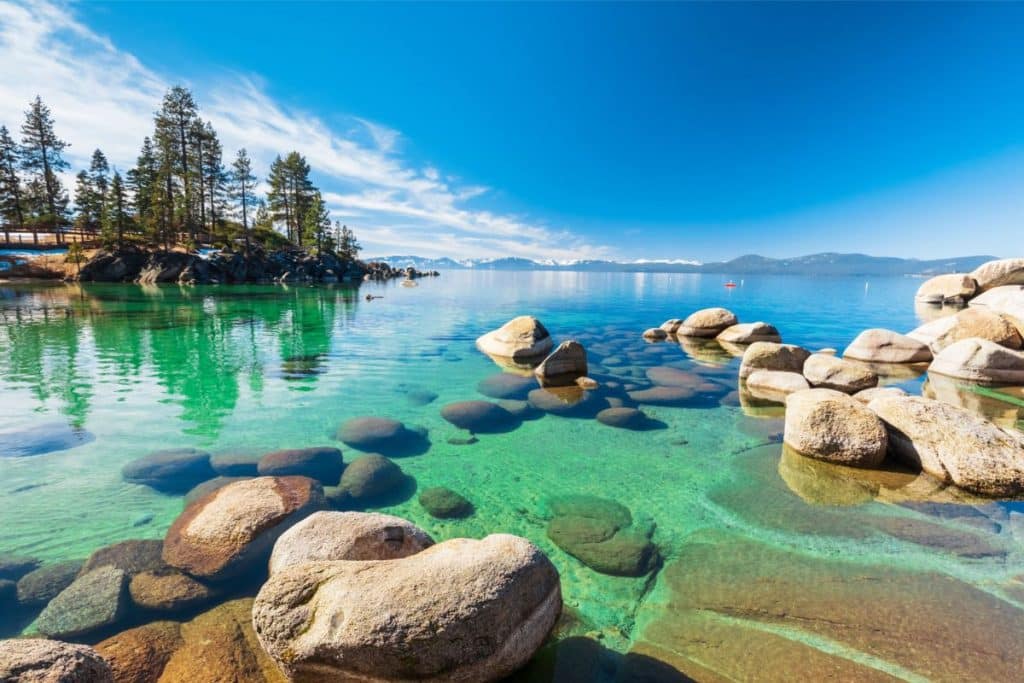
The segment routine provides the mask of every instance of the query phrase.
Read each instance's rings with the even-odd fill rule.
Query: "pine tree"
[[[158,175],[158,163],[151,139],[147,136],[143,142],[142,148],[136,162],[136,166],[127,172],[127,185],[131,192],[133,204],[138,224],[148,235],[157,241],[161,238],[156,236],[158,222],[158,217],[153,213],[154,194],[158,189],[157,179]]]
[[[203,162],[199,169],[199,174],[209,208],[209,225],[211,233],[216,234],[221,226],[225,210],[224,203],[227,179],[228,177],[223,165],[223,150],[216,133],[210,123],[206,122],[203,126],[200,138],[203,142],[204,152],[202,158]]]
[[[108,235],[116,235],[116,240],[118,247],[123,247],[125,232],[130,229],[131,217],[125,187],[119,172],[115,168],[109,187],[105,202],[107,207],[104,218],[104,232]]]
[[[57,242],[63,242],[59,228],[65,223],[68,199],[57,173],[70,167],[61,155],[68,143],[60,139],[54,131],[54,123],[49,109],[37,95],[25,114],[25,121],[21,129],[22,137],[21,165],[24,170],[30,173],[33,181],[31,185],[37,194],[36,200],[37,208],[41,202],[45,212],[36,216],[38,222],[57,234]],[[33,224],[34,241],[38,243],[38,228]]]
[[[342,226],[339,233],[337,251],[340,256],[348,260],[357,260],[361,247],[356,239],[354,232],[346,226]]]
[[[190,140],[197,117],[197,108],[191,93],[185,88],[176,85],[166,93],[161,106],[155,117],[156,130],[154,135],[158,152],[161,157],[160,164],[171,171],[172,209],[171,225],[186,231],[195,239],[196,232],[195,208],[192,197],[193,186],[195,182],[190,161]],[[182,194],[179,198],[173,195],[174,186],[179,188]]]
[[[257,207],[253,223],[253,231],[273,230],[273,218],[268,210],[266,201],[262,199],[256,199]]]
[[[97,219],[97,229],[102,222],[105,212],[105,204],[110,182],[109,178],[110,170],[106,157],[100,149],[95,149],[90,164],[89,175],[94,194],[92,198],[93,204],[92,209]]]
[[[248,217],[248,206],[251,200],[252,189],[256,179],[252,172],[252,164],[245,148],[241,148],[238,152],[232,165],[229,190],[230,195],[237,203],[241,215],[246,252],[250,251],[250,239]]]
[[[24,204],[24,196],[18,171],[20,164],[20,150],[5,126],[0,126],[0,217],[4,224],[5,239],[9,244],[11,227],[21,228],[25,225]]]
[[[316,240],[317,251],[322,252],[325,239],[329,237],[329,233],[331,226],[329,212],[322,199],[321,193],[317,190],[314,194],[306,211],[303,222],[303,233],[310,236]]]
[[[287,237],[301,247],[305,240],[305,218],[316,190],[309,178],[310,168],[304,157],[294,150],[283,160],[278,156],[272,164],[268,181],[270,188],[267,199],[272,218],[276,223],[284,222]]]
[[[76,176],[76,182],[74,194],[76,207],[75,218],[75,227],[80,231],[92,233],[99,224],[99,217],[92,212],[95,202],[93,197],[95,193],[90,176],[86,171],[82,170]]]

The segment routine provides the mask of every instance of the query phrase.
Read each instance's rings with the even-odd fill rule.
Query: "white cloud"
[[[235,75],[210,84],[189,83],[185,74],[158,73],[79,22],[67,7],[46,2],[0,2],[0,121],[17,133],[28,103],[38,93],[51,108],[60,134],[72,144],[66,155],[76,169],[85,165],[94,148],[101,147],[114,164],[125,170],[132,165],[143,137],[152,131],[152,116],[169,84],[180,83],[193,88],[203,116],[210,119],[224,142],[227,163],[239,147],[245,146],[263,174],[274,156],[295,149],[306,156],[335,216],[355,228],[368,254],[413,252],[428,256],[491,257],[508,255],[562,259],[608,256],[606,247],[591,245],[579,236],[530,219],[476,208],[486,197],[487,187],[459,182],[432,165],[414,164],[400,154],[401,133],[386,126],[357,117],[349,117],[342,132],[309,113],[293,110],[273,100],[255,77]]]

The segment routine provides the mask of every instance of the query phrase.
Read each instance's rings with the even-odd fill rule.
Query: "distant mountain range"
[[[605,260],[541,261],[522,258],[474,259],[428,258],[409,255],[385,256],[365,259],[369,261],[384,261],[395,267],[414,267],[420,270],[470,270],[616,272],[710,273],[736,275],[775,274],[818,275],[830,276],[843,275],[926,275],[955,272],[968,272],[985,262],[997,258],[993,256],[971,256],[932,260],[907,259],[892,257],[880,257],[858,254],[822,253],[792,258],[777,259],[756,255],[746,255],[724,262],[703,263],[690,259],[621,261]]]

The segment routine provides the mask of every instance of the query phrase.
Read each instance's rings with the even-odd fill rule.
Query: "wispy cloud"
[[[150,68],[77,20],[71,8],[47,2],[0,3],[0,122],[16,131],[29,101],[38,93],[52,109],[61,135],[72,143],[67,155],[75,166],[82,166],[97,146],[120,168],[131,167],[143,136],[152,132],[152,116],[169,84],[184,83],[194,90],[203,116],[210,119],[221,137],[228,154],[245,145],[263,173],[275,155],[295,149],[307,156],[335,216],[353,225],[368,253],[414,252],[430,256],[446,255],[485,257],[509,255],[561,259],[608,256],[608,249],[534,219],[478,208],[487,201],[488,187],[457,181],[432,165],[424,168],[401,155],[401,132],[353,115],[331,127],[314,114],[290,108],[270,97],[258,78],[241,75],[220,78],[213,82],[191,82],[187,74],[166,73]]]

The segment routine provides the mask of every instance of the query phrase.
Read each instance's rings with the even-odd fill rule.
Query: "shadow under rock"
[[[670,665],[657,659],[637,653],[622,654],[607,648],[594,639],[580,636],[574,636],[545,645],[524,668],[505,679],[506,683],[689,683],[693,680]]]

